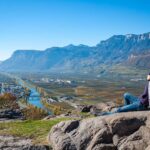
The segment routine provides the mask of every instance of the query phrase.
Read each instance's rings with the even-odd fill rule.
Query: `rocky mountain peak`
[[[29,71],[42,71],[40,70],[49,71],[54,70],[57,72],[66,72],[66,70],[70,72],[83,72],[83,70],[86,72],[95,71],[93,72],[98,72],[102,65],[124,64],[128,63],[132,66],[147,68],[150,68],[150,61],[146,61],[150,59],[150,32],[142,34],[137,35],[135,34],[119,35],[115,35],[106,40],[101,42],[95,46],[91,47],[86,45],[81,44],[76,46],[71,44],[67,46],[63,47],[53,47],[42,51],[34,50],[18,50],[12,55],[13,56],[0,64],[0,70],[17,71],[23,71],[26,69]],[[136,54],[136,59],[132,56]]]

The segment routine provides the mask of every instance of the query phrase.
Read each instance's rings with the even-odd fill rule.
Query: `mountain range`
[[[19,72],[36,71],[63,72],[99,72],[103,65],[111,67],[110,66],[118,64],[128,66],[126,65],[133,66],[139,68],[150,68],[150,33],[146,33],[137,35],[133,34],[121,35],[115,35],[104,41],[102,41],[95,46],[80,45],[76,46],[72,44],[64,47],[53,47],[42,51],[36,50],[16,50],[10,58],[0,63],[0,70],[3,71],[21,71]]]

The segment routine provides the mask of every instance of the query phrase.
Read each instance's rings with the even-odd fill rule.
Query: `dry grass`
[[[0,135],[9,135],[21,137],[32,139],[32,142],[35,144],[48,144],[47,139],[48,138],[46,138],[49,132],[52,127],[53,126],[58,123],[62,121],[68,120],[68,118],[60,118],[58,119],[54,119],[49,121],[39,120],[33,120],[12,122],[6,122],[0,123]]]

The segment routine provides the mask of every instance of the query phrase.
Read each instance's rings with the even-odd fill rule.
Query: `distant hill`
[[[115,35],[106,40],[101,42],[95,46],[91,47],[84,45],[80,45],[76,46],[74,45],[70,45],[63,47],[55,47],[49,48],[43,51],[33,50],[18,50],[14,52],[12,56],[8,59],[0,63],[0,70],[11,71],[41,71],[64,72],[96,72],[100,70],[104,65],[109,66],[116,64],[127,65],[145,68],[150,68],[150,33],[146,33],[138,35],[133,34],[123,35]]]

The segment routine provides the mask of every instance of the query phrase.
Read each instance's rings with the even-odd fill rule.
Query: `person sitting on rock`
[[[116,113],[125,112],[131,111],[146,110],[150,104],[150,72],[147,76],[147,81],[148,81],[145,87],[144,91],[142,95],[138,97],[134,96],[133,95],[129,93],[125,93],[124,96],[124,106],[119,107],[114,110],[116,111],[110,112],[103,112],[98,115],[107,115]]]

